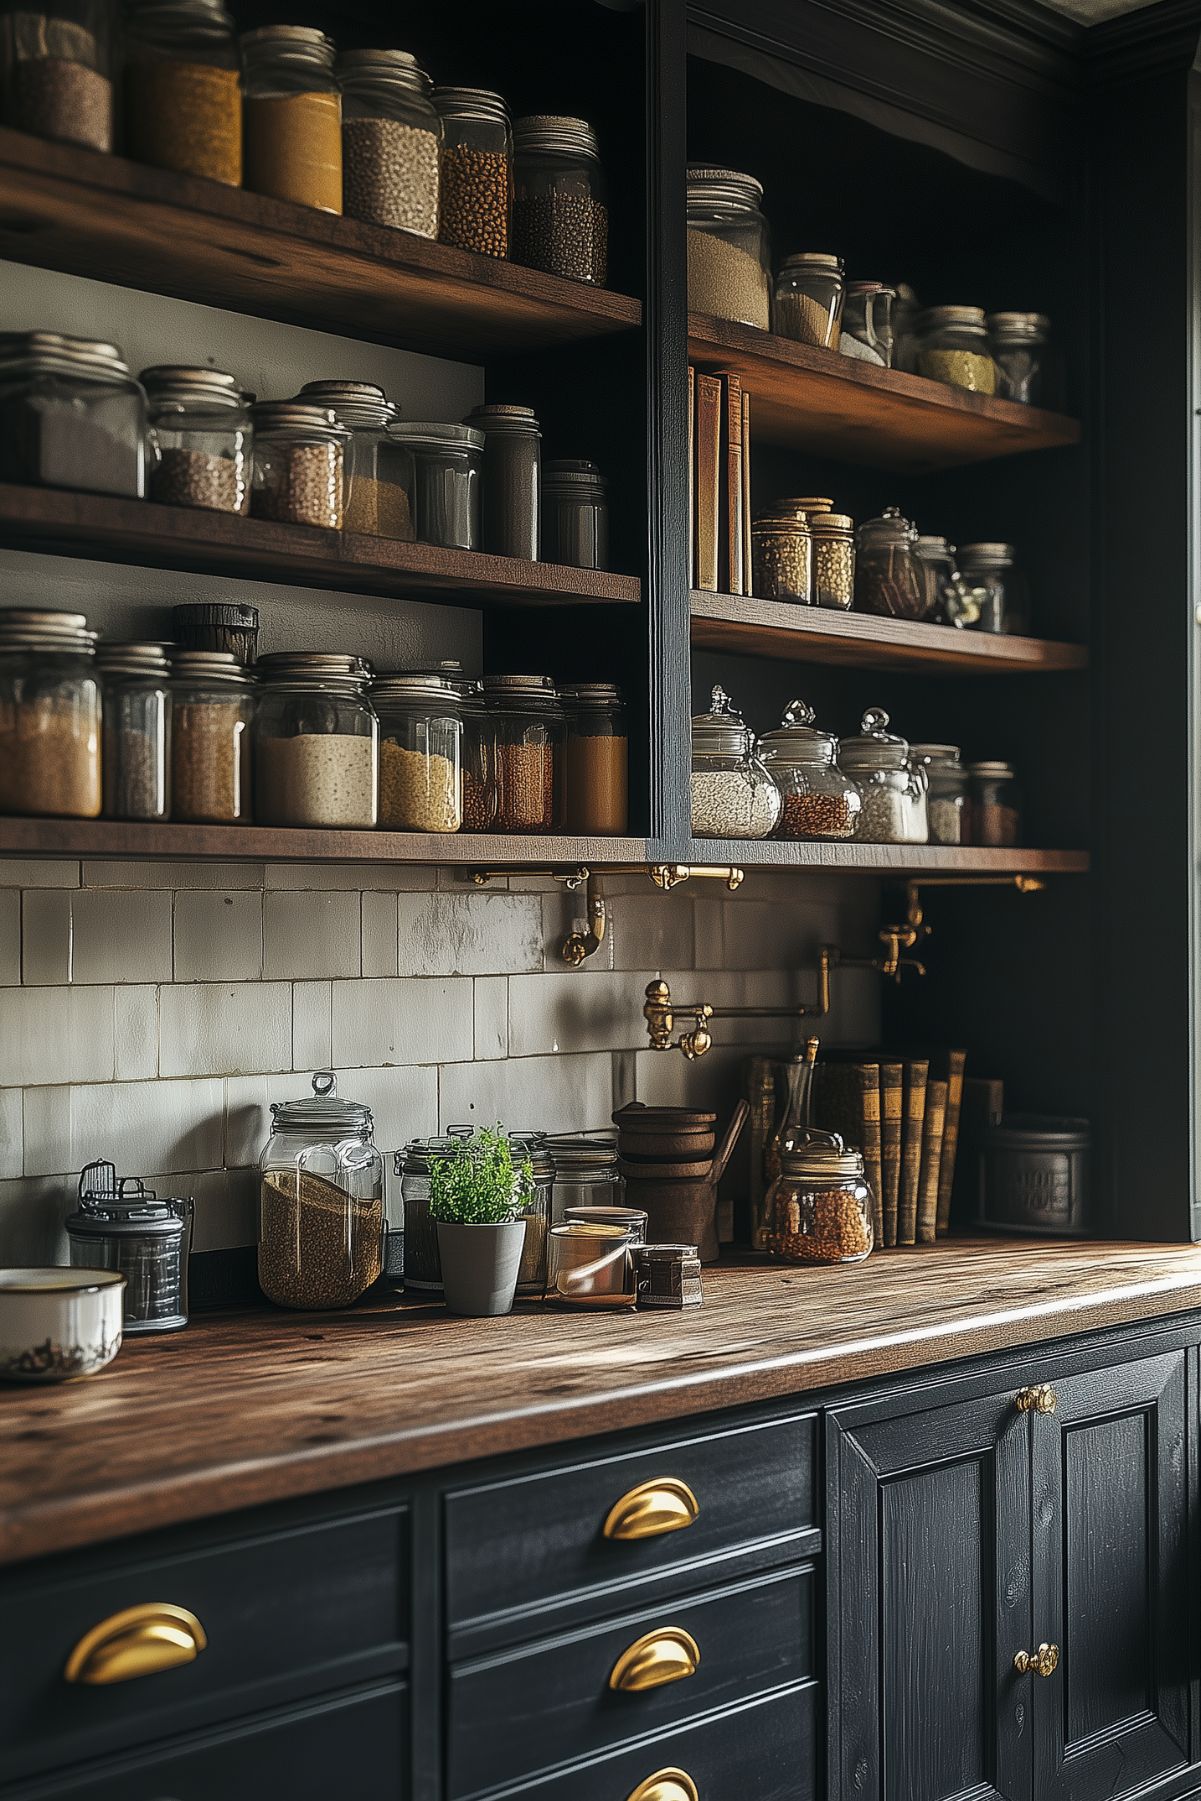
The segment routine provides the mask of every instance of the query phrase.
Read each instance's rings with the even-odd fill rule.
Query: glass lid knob
[[[783,724],[788,725],[812,726],[816,716],[814,709],[805,701],[798,699],[793,699],[785,709],[782,718]]]
[[[320,1070],[313,1076],[312,1085],[315,1094],[322,1098],[331,1097],[336,1098],[336,1074],[330,1070]]]
[[[733,710],[729,695],[720,684],[715,684],[711,692],[711,711],[715,714],[728,714]]]
[[[866,710],[862,718],[861,731],[864,736],[886,736],[890,718],[889,714],[883,709],[874,707]]]

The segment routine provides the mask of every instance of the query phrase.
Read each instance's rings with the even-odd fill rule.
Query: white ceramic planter
[[[122,1343],[124,1275],[114,1271],[55,1267],[0,1269],[0,1380],[26,1383],[53,1382],[94,1373],[112,1360]]]

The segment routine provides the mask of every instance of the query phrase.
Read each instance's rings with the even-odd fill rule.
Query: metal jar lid
[[[235,409],[246,404],[247,396],[233,375],[216,369],[178,365],[153,365],[142,370],[138,378],[145,389],[151,408],[185,407],[199,403],[215,408]]]
[[[1036,340],[1041,341],[1045,339],[1050,329],[1050,320],[1047,315],[1036,312],[1003,311],[987,314],[986,323],[990,334],[1000,342],[1023,343]]]
[[[213,682],[244,688],[252,686],[255,678],[232,653],[183,648],[175,650],[171,658],[172,679],[184,685],[194,682],[208,683]]]
[[[862,522],[858,529],[858,538],[860,545],[873,538],[894,542],[913,544],[918,536],[915,526],[901,514],[899,508],[891,506],[884,509],[880,516]]]
[[[890,295],[896,297],[897,289],[889,284],[870,280],[854,280],[846,283],[846,297],[862,298],[877,295]]]
[[[54,652],[90,656],[94,653],[98,634],[87,627],[86,617],[82,614],[56,609],[0,608],[0,649]]]
[[[585,1134],[556,1136],[548,1139],[548,1147],[557,1173],[586,1173],[594,1171],[605,1172],[616,1168],[618,1154],[616,1133],[601,1133],[594,1136]]]
[[[961,756],[961,747],[952,744],[920,743],[911,744],[911,755],[914,761],[929,764],[934,763],[959,765]]]
[[[809,529],[814,536],[850,536],[854,530],[854,522],[851,516],[830,511],[813,513],[809,517]]]
[[[433,673],[400,671],[377,676],[371,684],[371,696],[380,703],[424,701],[435,705],[443,712],[454,713],[458,711],[460,699],[459,682]]]
[[[332,74],[335,60],[335,43],[324,32],[314,28],[286,25],[266,25],[242,33],[239,40],[246,65],[279,62],[320,67],[324,72]]]
[[[996,759],[992,760],[973,761],[966,766],[969,776],[981,780],[1015,780],[1015,771],[1013,765],[1006,760]]]
[[[347,49],[337,55],[336,72],[345,91],[353,92],[376,85],[387,85],[428,96],[431,88],[430,78],[412,53],[397,49]]]
[[[260,434],[275,431],[315,434],[326,441],[344,441],[349,434],[339,425],[332,410],[325,406],[294,400],[256,402],[251,409],[254,426]]]
[[[168,670],[168,650],[173,647],[157,642],[109,642],[98,645],[96,655],[97,666],[105,676],[122,675],[141,675],[166,677]]]
[[[729,754],[743,756],[750,754],[754,741],[752,732],[724,689],[718,684],[711,690],[711,707],[708,712],[693,716],[691,723],[693,752]]]
[[[635,1246],[632,1253],[637,1264],[658,1265],[674,1265],[694,1261],[699,1261],[698,1248],[695,1244],[679,1243],[657,1243]]]
[[[598,465],[590,459],[553,459],[543,462],[541,471],[543,492],[593,487],[603,491],[606,487],[606,479]]]
[[[349,380],[316,380],[304,384],[297,395],[297,400],[329,410],[337,424],[348,427],[367,427],[386,428],[399,417],[399,408],[388,399],[383,388],[372,383]]]
[[[582,682],[563,685],[558,692],[565,706],[608,708],[620,705],[622,701],[622,692],[617,684],[605,682]]]
[[[985,309],[975,306],[949,305],[930,307],[920,314],[916,324],[919,333],[951,327],[966,327],[983,330],[985,326]]]
[[[784,1174],[818,1182],[862,1178],[866,1170],[862,1151],[846,1144],[838,1134],[821,1132],[809,1127],[804,1141],[781,1153],[781,1165]]]
[[[258,659],[256,666],[258,677],[267,685],[306,688],[342,687],[358,691],[372,678],[373,670],[369,661],[354,654],[288,651],[272,653]]]
[[[987,568],[1003,568],[1012,565],[1015,560],[1015,545],[1001,542],[982,542],[961,546],[959,552],[959,558],[961,565],[966,562]]]
[[[985,1148],[1019,1151],[1038,1151],[1057,1150],[1064,1151],[1087,1150],[1091,1143],[1091,1123],[1085,1118],[1018,1114],[1006,1116],[997,1124],[988,1128],[982,1137]]]
[[[120,347],[108,341],[88,339],[54,332],[37,331],[0,333],[0,365],[29,363],[32,367],[59,368],[66,366],[111,379],[133,379]]]
[[[482,451],[485,445],[484,432],[463,424],[432,421],[406,422],[395,421],[389,427],[390,435],[415,449],[436,450],[451,448],[467,448]]]
[[[272,1105],[272,1132],[293,1130],[353,1134],[367,1138],[372,1135],[373,1117],[370,1107],[337,1095],[337,1076],[331,1070],[319,1070],[312,1078],[312,1095]]]
[[[525,406],[501,404],[478,405],[466,417],[464,424],[485,434],[513,432],[540,436],[540,426],[533,409]]]
[[[534,152],[581,154],[595,158],[600,154],[595,130],[588,121],[576,117],[556,115],[528,115],[514,120],[513,137],[515,154]]]
[[[844,260],[834,253],[798,252],[786,257],[781,264],[779,273],[782,277],[791,270],[812,270],[817,272],[841,275],[844,270]]]
[[[456,1153],[462,1142],[461,1137],[443,1136],[434,1136],[427,1138],[415,1138],[393,1154],[394,1173],[398,1175],[414,1175],[427,1174],[432,1164],[450,1157]]]
[[[726,168],[703,165],[688,167],[686,174],[687,186],[687,198],[689,203],[711,201],[740,204],[756,208],[761,204],[763,197],[763,183],[747,173]]]
[[[433,88],[433,101],[440,114],[458,116],[479,117],[508,125],[508,115],[506,103],[501,95],[491,90],[453,85],[440,85]]]
[[[490,699],[530,699],[551,701],[559,698],[553,678],[547,675],[509,674],[502,675],[492,674],[483,676],[482,686],[485,696]]]
[[[866,769],[903,768],[909,759],[910,747],[907,741],[888,732],[889,716],[885,710],[878,708],[868,708],[863,715],[860,736],[845,737],[841,740],[839,756],[844,768],[852,770],[859,768]]]
[[[913,549],[917,555],[928,558],[952,556],[956,553],[945,536],[933,534],[919,534],[913,542]]]

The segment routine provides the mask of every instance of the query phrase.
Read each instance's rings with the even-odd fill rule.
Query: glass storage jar
[[[104,816],[130,820],[166,820],[170,814],[171,691],[165,646],[155,643],[112,643],[99,646],[96,663],[103,685],[103,772]]]
[[[328,1310],[348,1307],[378,1280],[384,1268],[384,1161],[374,1142],[372,1112],[365,1105],[338,1097],[335,1073],[325,1070],[312,1077],[313,1095],[272,1106],[271,1133],[260,1162],[259,1286],[267,1299],[280,1306],[300,1310]]]
[[[809,345],[825,348],[837,345],[845,295],[844,265],[841,258],[834,254],[807,252],[790,256],[783,261],[775,279],[773,302],[773,329],[777,335]]]
[[[855,524],[850,516],[828,510],[812,510],[809,515],[809,528],[813,543],[812,605],[840,610],[850,610],[855,597],[856,567]]]
[[[485,832],[494,829],[498,802],[496,737],[494,719],[484,700],[480,681],[466,681],[461,685],[463,830],[467,832]]]
[[[503,97],[488,90],[449,86],[435,87],[432,98],[442,126],[439,239],[444,243],[501,259],[509,256],[513,197],[513,150],[511,126]]]
[[[377,678],[371,692],[379,719],[379,824],[382,829],[419,831],[448,834],[460,831],[463,819],[461,757],[462,721],[460,695],[452,682],[434,674],[404,672]]]
[[[918,617],[954,624],[958,611],[955,597],[956,579],[955,548],[941,535],[921,534],[914,539],[912,549],[922,593],[922,610]]]
[[[96,633],[88,631],[84,615],[54,610],[7,608],[0,610],[0,814],[97,818],[101,812],[102,711],[101,682],[95,666]]]
[[[111,7],[105,0],[6,0],[0,8],[0,89],[5,124],[40,137],[77,144],[98,151],[111,151],[113,143],[113,109]]]
[[[606,186],[595,131],[584,119],[539,114],[518,119],[513,125],[514,183],[512,256],[520,264],[558,276],[604,286],[608,273],[608,210]]]
[[[754,735],[719,684],[712,689],[710,711],[692,718],[691,820],[693,832],[697,837],[764,839],[774,830],[783,806],[780,791],[757,754]]]
[[[812,604],[813,556],[813,540],[807,516],[800,510],[781,511],[778,506],[756,519],[752,526],[753,593],[758,598],[796,602],[805,605]]]
[[[874,1243],[873,1216],[874,1198],[866,1177],[862,1151],[846,1145],[838,1135],[809,1129],[804,1143],[781,1154],[781,1169],[766,1198],[763,1240],[769,1255],[780,1261],[802,1264],[832,1264],[861,1262],[870,1254]]]
[[[856,610],[878,616],[914,620],[924,618],[928,595],[920,564],[914,550],[918,535],[915,527],[894,507],[888,507],[880,517],[862,523],[858,529],[854,596]]]
[[[401,1178],[402,1251],[398,1254],[389,1247],[388,1260],[390,1274],[402,1267],[405,1288],[441,1294],[443,1287],[436,1224],[430,1213],[430,1170],[433,1162],[453,1156],[461,1141],[456,1135],[413,1139],[404,1149],[394,1153],[394,1173]],[[399,1229],[390,1225],[390,1238]]]
[[[115,345],[46,331],[0,333],[0,480],[140,498],[146,491],[148,439],[144,393]]]
[[[989,347],[983,309],[969,306],[942,306],[926,309],[917,322],[918,341],[916,360],[918,373],[948,385],[989,396],[996,392],[997,372]]]
[[[994,633],[1020,633],[1028,631],[1030,622],[1029,588],[1024,574],[1017,565],[1015,546],[1000,542],[982,542],[963,546],[958,553],[958,569],[969,586],[982,591],[978,629]]]
[[[565,686],[560,693],[566,721],[564,756],[564,826],[568,831],[605,835],[622,834],[628,830],[628,726],[619,688],[611,683],[576,683]]]
[[[761,210],[763,185],[751,175],[719,168],[689,167],[687,174],[687,302],[691,311],[768,330],[771,324],[772,281],[768,224]]]
[[[342,115],[333,41],[318,29],[270,24],[242,34],[241,43],[244,60],[244,180],[246,188],[265,196],[339,214],[343,208]]]
[[[536,561],[540,553],[541,497],[541,430],[532,408],[514,405],[492,404],[476,406],[463,423],[483,435],[484,463],[481,484],[481,539],[484,552]]]
[[[892,310],[897,290],[878,282],[856,281],[846,285],[838,344],[841,354],[882,367],[891,367],[893,362],[894,338]]]
[[[814,709],[796,699],[784,711],[781,727],[761,737],[759,748],[763,763],[782,795],[782,810],[773,836],[795,840],[847,840],[853,838],[862,803],[858,787],[838,766],[838,739],[814,727]]]
[[[202,823],[249,823],[252,818],[251,746],[255,699],[254,679],[232,653],[178,649],[172,657],[171,758],[171,811],[175,822]]]
[[[485,703],[489,710],[493,741],[496,800],[495,831],[540,834],[555,831],[560,819],[565,721],[562,707],[553,681],[544,675],[485,676],[482,686]]]
[[[914,742],[910,750],[914,762],[926,769],[928,782],[927,806],[930,844],[958,846],[969,843],[967,808],[968,775],[961,763],[959,746]]]
[[[208,368],[158,365],[143,370],[139,378],[146,393],[151,442],[154,453],[150,468],[149,497],[157,503],[246,515],[250,506],[252,430],[249,402],[232,375]]]
[[[337,424],[329,408],[295,400],[255,403],[251,412],[254,437],[251,512],[257,517],[283,523],[307,525],[334,530],[341,529],[344,523],[345,447],[351,434]]]
[[[233,20],[221,0],[125,0],[124,19],[123,117],[126,154],[149,165],[240,187],[243,173],[243,128],[239,46]]]
[[[997,371],[997,392],[1000,396],[1022,404],[1037,405],[1042,402],[1046,349],[1050,325],[1049,319],[1040,313],[1000,312],[989,315],[986,320],[990,348]]]
[[[416,538],[419,542],[475,551],[480,548],[481,479],[484,444],[483,433],[465,425],[436,422],[395,422],[390,429],[391,436],[414,456]]]
[[[621,1205],[625,1191],[624,1179],[618,1171],[617,1137],[611,1133],[551,1136],[547,1141],[554,1167],[551,1216],[553,1225],[563,1223],[568,1208],[606,1208]]]
[[[1011,848],[1020,844],[1022,819],[1020,793],[1012,765],[1005,760],[971,762],[967,770],[970,786],[968,818],[971,844],[978,847]]]
[[[383,389],[372,383],[336,380],[306,382],[297,397],[298,402],[329,410],[336,424],[346,433],[343,449],[343,495],[342,528],[404,541],[414,540],[413,497],[415,474],[413,455],[391,432],[399,411],[386,397]]]
[[[609,568],[609,512],[606,482],[597,465],[589,459],[556,459],[542,464],[542,516],[541,553],[543,560],[571,567],[604,570]]]
[[[354,655],[284,652],[259,659],[257,670],[261,684],[255,734],[255,811],[259,823],[281,826],[370,829],[377,825],[379,788],[378,719],[367,693],[371,665]]]
[[[513,1130],[507,1134],[515,1166],[528,1158],[533,1177],[533,1188],[521,1215],[526,1221],[526,1232],[521,1255],[516,1292],[520,1296],[541,1298],[547,1285],[547,1239],[551,1221],[555,1169],[545,1132]],[[470,1134],[472,1127],[462,1127],[451,1131]]]
[[[343,209],[347,216],[432,239],[438,236],[442,124],[433,103],[429,79],[411,54],[402,50],[355,49],[341,52],[336,67],[342,93]]]
[[[861,735],[841,739],[840,763],[862,791],[863,807],[856,824],[855,837],[859,842],[926,844],[929,833],[927,803],[928,781],[926,769],[913,761],[907,741],[888,732],[889,716],[883,709],[869,708],[862,718]]]

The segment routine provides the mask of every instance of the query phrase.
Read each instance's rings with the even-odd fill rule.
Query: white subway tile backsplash
[[[472,983],[466,979],[414,979],[342,981],[333,985],[333,1064],[345,1068],[437,1063],[472,1058],[474,1033]]]
[[[395,977],[398,973],[397,913],[397,895],[387,892],[366,892],[361,895],[362,973],[364,977]]]
[[[72,893],[68,890],[26,890],[20,897],[22,905],[22,969],[20,979],[26,986],[67,984],[71,980],[72,966]]]
[[[4,985],[15,985],[21,983],[22,896],[15,890],[0,890],[0,982]]]
[[[263,973],[263,898],[260,892],[209,892],[198,890],[176,894],[174,905],[174,978],[175,982],[228,981],[254,981]]]
[[[264,1076],[227,1077],[223,1085],[223,1163],[228,1168],[257,1165],[272,1123],[268,1105],[272,1099],[298,1098],[301,1090],[298,1084],[295,1095],[271,1094],[270,1083],[281,1079]]]
[[[72,981],[77,984],[170,981],[172,973],[172,898],[170,893],[85,889],[72,896]]]
[[[0,1087],[112,1080],[114,1073],[114,1009],[111,987],[0,989]]]
[[[0,1089],[0,1178],[18,1178],[23,1173],[23,1091],[17,1088]]]
[[[476,1060],[491,1060],[504,1057],[508,1054],[508,980],[505,976],[478,977],[474,983],[474,1055]]]
[[[80,883],[80,863],[34,859],[0,858],[0,888],[32,889],[37,888],[77,888]]]
[[[265,886],[267,890],[312,892],[325,891],[355,892],[380,891],[390,892],[423,890],[434,886],[434,871],[414,865],[382,862],[359,864],[268,864],[265,870]]]
[[[156,1075],[158,1068],[158,989],[150,985],[123,985],[113,989],[114,1018],[115,1078],[120,1081],[148,1079]]]
[[[398,897],[399,972],[412,976],[501,974],[538,970],[542,968],[542,909],[537,895],[438,892]]]
[[[6,1264],[32,1266],[63,1265],[69,1262],[69,1246],[63,1222],[74,1204],[74,1178],[52,1177],[48,1179],[16,1179],[0,1181],[0,1244],[3,1260]]]
[[[264,885],[264,865],[257,863],[220,863],[118,860],[85,862],[82,867],[83,885],[88,888],[140,890],[261,890]]]
[[[268,979],[353,978],[361,974],[361,902],[358,893],[324,892],[273,892],[265,895],[263,916],[264,976]]]
[[[164,987],[160,993],[159,1022],[159,1071],[163,1077],[263,1073],[290,1069],[292,1062],[292,993],[290,983],[186,984]]]
[[[155,1081],[139,1083],[113,1083],[27,1090],[24,1109],[25,1175],[32,1176],[79,1170],[88,1162],[104,1156],[114,1162],[121,1174],[140,1175],[148,1171],[169,1172],[220,1167],[223,1136],[221,1081]]]
[[[392,1151],[401,1148],[413,1137],[434,1135],[438,1129],[438,1071],[434,1066],[372,1069],[352,1068],[338,1071],[338,1093],[344,1097],[369,1107],[372,1112],[375,1144],[386,1153],[390,1169]]]
[[[589,978],[574,970],[563,974],[509,977],[509,1050],[515,1056],[636,1048],[645,1042],[646,1025],[641,1011],[650,974],[643,972],[601,973]]]
[[[328,981],[295,983],[293,987],[292,1016],[292,1066],[295,1070],[311,1072],[328,1067],[332,1058],[332,984]]]
[[[494,1062],[451,1064],[439,1072],[440,1129],[444,1131],[454,1124],[494,1125],[499,1121],[512,1130],[534,1126],[552,1132],[595,1129],[608,1124],[612,1109],[612,1058],[607,1052],[594,1055],[520,1058]]]
[[[612,965],[617,971],[656,970],[664,967],[689,965],[693,957],[693,900],[686,890],[674,890],[666,894],[658,893],[648,883],[644,892],[616,897],[610,904],[610,923]]]
[[[255,1245],[258,1235],[258,1185],[255,1172],[247,1169],[219,1169],[193,1172],[163,1172],[147,1179],[148,1185],[162,1193],[192,1198],[194,1202],[192,1249],[196,1253]]]

